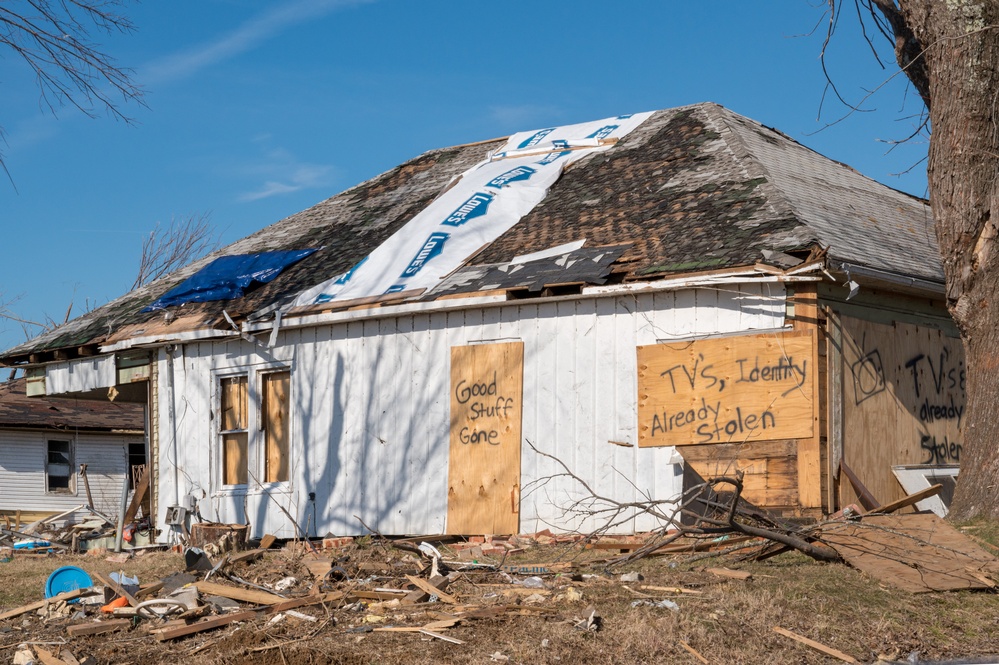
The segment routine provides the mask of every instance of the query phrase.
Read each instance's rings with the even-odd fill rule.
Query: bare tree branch
[[[0,4],[0,47],[8,47],[26,64],[33,73],[41,95],[40,104],[53,113],[59,108],[68,104],[90,117],[96,117],[99,108],[121,121],[132,122],[121,110],[121,105],[129,101],[142,102],[143,91],[131,78],[131,70],[121,67],[92,40],[92,33],[132,33],[135,28],[129,19],[118,10],[130,0],[3,0]]]
[[[137,275],[131,288],[135,289],[157,279],[218,248],[220,240],[210,221],[210,212],[197,216],[193,215],[182,219],[174,219],[168,227],[164,229],[158,224],[144,240]]]

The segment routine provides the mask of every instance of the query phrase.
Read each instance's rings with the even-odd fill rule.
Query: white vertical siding
[[[450,348],[461,345],[515,339],[524,341],[524,378],[521,531],[591,529],[594,525],[564,512],[582,494],[577,482],[553,477],[561,471],[553,460],[537,455],[526,442],[559,459],[600,493],[628,502],[645,496],[673,497],[681,487],[671,448],[637,449],[637,387],[636,346],[680,338],[778,328],[784,324],[784,289],[771,285],[727,286],[718,288],[545,302],[512,302],[496,307],[372,318],[282,332],[273,351],[241,341],[192,343],[174,351],[173,398],[178,446],[174,460],[166,367],[160,367],[161,507],[173,503],[172,468],[177,463],[180,495],[193,494],[205,519],[251,523],[253,534],[295,535],[289,519],[258,491],[243,494],[217,488],[218,445],[212,418],[214,373],[280,361],[292,367],[292,480],[271,494],[314,535],[364,532],[357,518],[385,533],[436,533],[446,527],[449,432]],[[651,519],[642,518],[621,524],[616,531],[644,530],[657,526]],[[307,496],[316,492],[315,514]]]

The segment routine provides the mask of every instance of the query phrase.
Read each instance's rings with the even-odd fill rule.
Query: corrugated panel
[[[501,307],[417,314],[282,332],[273,353],[241,341],[191,344],[175,359],[175,406],[178,430],[181,494],[206,495],[200,506],[204,518],[227,522],[251,521],[253,534],[294,535],[290,521],[261,493],[221,491],[212,482],[212,467],[218,464],[211,414],[213,373],[292,357],[292,482],[277,497],[302,527],[317,535],[364,532],[357,518],[384,533],[443,533],[447,508],[450,349],[454,346],[512,340],[524,341],[524,392],[522,487],[544,484],[521,496],[521,531],[589,529],[596,525],[566,512],[582,496],[579,484],[558,476],[558,464],[535,453],[526,441],[561,460],[600,493],[626,501],[674,496],[681,487],[671,448],[637,448],[636,346],[691,336],[777,328],[784,324],[784,290],[770,284],[539,303],[517,302]],[[160,462],[167,485],[173,476],[169,424],[163,420]],[[658,525],[644,517],[622,523],[616,531],[645,530]],[[316,492],[315,511],[308,499],[309,492]]]
[[[116,382],[116,370],[115,359],[113,355],[69,361],[46,366],[46,392],[51,395],[72,392],[84,392],[95,389],[114,386]]]

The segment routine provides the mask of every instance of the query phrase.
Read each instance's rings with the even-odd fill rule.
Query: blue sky
[[[126,104],[132,126],[103,116],[93,120],[68,107],[54,116],[41,106],[32,76],[11,53],[0,53],[0,123],[7,137],[2,152],[13,182],[0,180],[0,223],[5,251],[0,269],[0,298],[26,319],[61,318],[71,301],[77,313],[122,295],[134,280],[143,237],[159,223],[209,213],[224,242],[231,242],[346,189],[428,149],[503,136],[518,131],[711,100],[781,131],[819,152],[895,188],[926,196],[924,137],[890,151],[890,141],[906,138],[918,122],[919,101],[894,68],[880,69],[861,35],[854,15],[844,15],[826,55],[840,93],[866,110],[852,113],[827,93],[820,117],[825,80],[819,62],[826,27],[825,2],[810,0],[739,2],[508,0],[502,3],[440,0],[183,0],[153,1],[127,7],[137,32],[99,40],[146,91],[147,108]],[[21,326],[0,319],[0,349],[26,340]],[[880,50],[889,66],[893,62],[887,44]]]

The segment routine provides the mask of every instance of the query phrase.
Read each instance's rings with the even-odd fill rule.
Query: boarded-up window
[[[223,485],[248,484],[248,410],[247,375],[234,377],[220,379],[221,436],[222,440],[223,474]]]
[[[68,493],[73,492],[72,481],[72,453],[70,441],[50,440],[47,443],[46,476],[47,492]]]
[[[813,339],[810,332],[786,332],[778,334],[753,335],[642,346],[637,348],[639,446],[679,446],[701,444],[725,444],[780,440],[812,437],[817,414],[813,394],[815,367],[812,359]]]
[[[290,407],[289,394],[290,372],[285,371],[265,374],[262,378],[262,411],[261,426],[264,432],[265,452],[265,482],[285,482],[289,480],[288,464],[289,442],[289,411]]]

